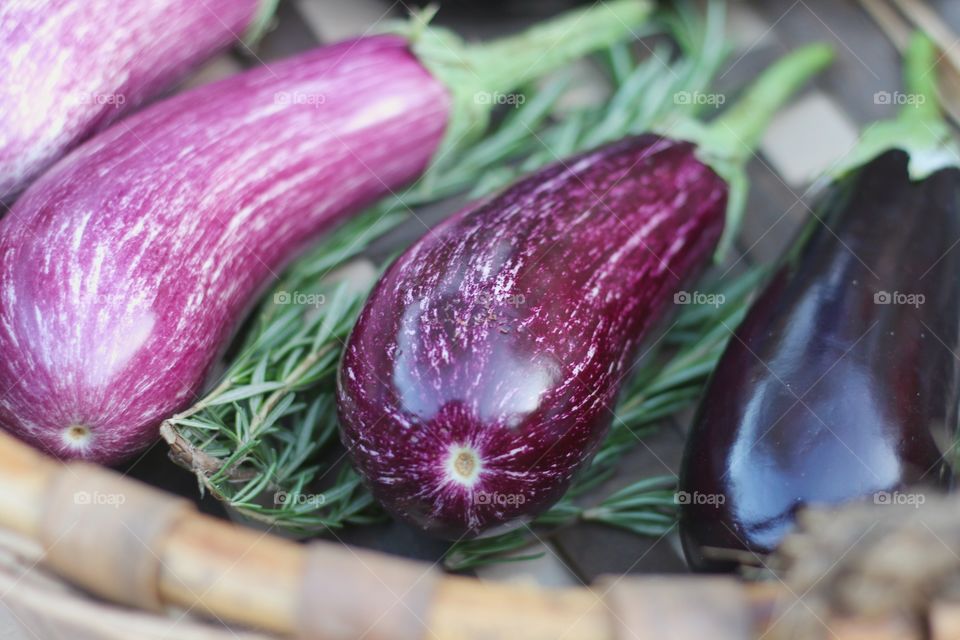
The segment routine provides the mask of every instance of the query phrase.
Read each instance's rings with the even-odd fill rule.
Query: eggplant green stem
[[[926,35],[916,31],[911,38],[904,58],[904,82],[906,93],[878,92],[875,96],[885,96],[887,102],[901,103],[897,117],[891,120],[881,121],[867,127],[855,147],[829,175],[837,178],[867,163],[888,150],[900,148],[909,154],[908,171],[912,180],[922,180],[939,169],[960,166],[960,155],[942,113],[938,99],[936,70],[937,52],[935,45]]]
[[[899,118],[908,120],[917,119],[931,124],[944,121],[937,93],[937,52],[934,43],[922,33],[916,31],[911,38],[904,60],[904,81],[908,94],[908,100],[900,107]]]
[[[675,122],[664,128],[663,133],[673,138],[689,140],[697,145],[698,157],[716,171],[729,185],[726,226],[717,251],[717,259],[722,260],[732,245],[741,222],[747,199],[748,185],[745,166],[760,144],[764,132],[775,115],[811,78],[832,62],[834,53],[830,45],[815,43],[801,48],[780,59],[763,72],[747,89],[741,98],[718,117],[708,124],[693,120]]]
[[[492,109],[500,104],[511,104],[508,93],[555,69],[589,53],[636,36],[635,30],[652,16],[653,6],[646,0],[613,0],[562,14],[514,35],[483,44],[468,44],[449,31],[427,25],[436,10],[431,9],[413,16],[411,21],[389,29],[407,38],[414,53],[429,71],[449,89],[452,99],[452,110],[443,142],[434,157],[433,168],[450,158],[450,150],[466,147],[486,130]]]
[[[243,38],[243,43],[250,48],[256,45],[269,29],[279,4],[280,0],[260,0],[258,4],[256,13]]]
[[[763,72],[738,101],[707,126],[713,139],[711,153],[734,161],[745,162],[756,152],[765,131],[776,114],[811,78],[832,62],[834,55],[831,46],[821,43],[816,43],[801,48],[780,59]]]

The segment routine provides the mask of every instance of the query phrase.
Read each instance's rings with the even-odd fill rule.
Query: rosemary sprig
[[[665,70],[662,61],[675,57],[665,44],[641,61],[625,44],[604,53],[611,94],[603,103],[563,113],[559,105],[570,79],[561,76],[523,94],[525,99],[481,140],[425,180],[381,202],[334,232],[291,268],[265,299],[232,356],[220,382],[191,408],[165,422],[162,431],[175,461],[195,472],[202,490],[211,492],[244,517],[308,536],[348,525],[362,525],[384,517],[343,457],[337,438],[334,384],[339,353],[377,273],[354,260],[370,243],[420,207],[459,194],[484,195],[545,164],[612,139],[649,130],[654,123],[679,110],[696,111],[698,104],[675,104],[678,93],[704,90],[724,57],[721,3],[713,2],[703,24],[684,13],[671,24],[685,53]],[[680,322],[687,332],[664,341],[682,345],[674,359],[658,361],[658,372],[641,373],[626,391],[618,420],[595,461],[568,497],[538,519],[538,525],[556,525],[582,518],[623,527],[632,512],[637,533],[644,518],[657,522],[660,516],[642,516],[640,503],[616,495],[588,510],[575,505],[576,496],[610,477],[623,453],[661,418],[689,405],[695,395],[692,386],[702,381],[718,350],[700,339],[708,337],[694,318]],[[506,550],[524,546],[523,531],[455,546],[447,564],[458,568],[505,557]]]

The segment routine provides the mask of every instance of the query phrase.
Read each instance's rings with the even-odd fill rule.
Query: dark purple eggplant
[[[540,171],[475,209],[463,212],[426,236],[392,266],[370,297],[345,351],[340,377],[340,406],[344,438],[356,464],[383,503],[420,526],[454,538],[547,507],[559,499],[582,462],[594,453],[611,419],[619,383],[631,364],[636,343],[664,311],[673,294],[708,263],[723,229],[727,190],[725,182],[695,156],[695,145],[650,135],[625,140]]]
[[[955,353],[960,337],[960,249],[960,169],[950,165],[931,172],[919,162],[922,151],[886,150],[830,184],[796,242],[731,339],[708,386],[689,437],[681,474],[681,536],[688,561],[695,569],[721,569],[774,549],[791,529],[798,509],[807,505],[832,504],[873,497],[876,502],[897,501],[919,486],[948,488],[953,474],[944,458],[956,421],[958,369]],[[881,136],[867,141],[868,154],[894,138],[895,125],[880,127]],[[921,114],[914,112],[903,118],[901,131],[915,129]],[[915,43],[913,56],[926,55],[928,46]],[[927,158],[944,158],[944,153],[926,153]]]
[[[544,169],[485,202],[457,214],[421,239],[392,265],[372,293],[346,346],[339,376],[338,403],[344,441],[360,474],[386,509],[432,534],[456,538],[504,528],[545,510],[563,495],[576,473],[590,460],[608,429],[619,388],[647,331],[666,311],[675,292],[703,270],[714,253],[725,224],[728,183],[700,156],[704,149],[695,143],[648,134],[619,141]],[[788,95],[832,58],[828,47],[812,46],[794,54],[764,76],[746,101],[762,115],[750,112],[752,140],[757,128]],[[733,119],[717,123],[725,133]],[[741,123],[744,111],[733,111]]]

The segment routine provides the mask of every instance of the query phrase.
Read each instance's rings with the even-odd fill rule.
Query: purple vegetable
[[[55,455],[115,463],[147,447],[155,438],[161,421],[196,398],[210,369],[258,293],[315,234],[423,173],[458,113],[452,106],[451,89],[425,68],[402,37],[385,34],[326,47],[179,95],[145,110],[92,139],[63,160],[27,190],[0,225],[0,385],[0,425]],[[620,14],[606,6],[559,19],[562,32],[586,16],[584,27],[604,27],[565,50],[568,54],[627,35],[635,9]],[[538,39],[532,47],[511,47],[512,59],[541,59],[544,42]]]
[[[686,444],[680,486],[691,498],[680,509],[679,532],[690,567],[700,570],[730,569],[773,552],[794,529],[798,512],[812,505],[836,505],[864,499],[879,503],[917,497],[910,492],[951,489],[956,483],[951,469],[960,397],[956,351],[960,343],[960,251],[960,165],[950,131],[937,105],[936,75],[929,73],[939,53],[926,36],[914,35],[904,61],[907,94],[921,99],[902,107],[898,119],[874,123],[823,192],[805,226],[731,339],[705,392]]]
[[[258,16],[259,0],[7,0],[0,4],[0,137],[0,200],[23,189],[31,180],[80,141],[180,78],[185,72],[247,31]]]
[[[340,373],[339,402],[344,438],[356,464],[382,503],[424,528],[448,536],[477,533],[506,520],[545,509],[561,496],[575,473],[594,452],[606,430],[620,383],[631,365],[637,343],[665,309],[675,290],[705,266],[723,229],[727,190],[725,182],[695,156],[695,145],[649,135],[620,142],[542,170],[477,208],[462,212],[425,237],[391,267],[372,294],[349,341]]]
[[[697,145],[648,134],[618,142],[539,171],[486,202],[457,214],[417,242],[390,267],[371,295],[348,342],[339,373],[338,400],[343,439],[359,471],[380,502],[394,514],[433,534],[454,538],[480,534],[513,520],[541,513],[561,497],[578,471],[591,459],[611,422],[620,385],[631,368],[637,345],[666,310],[674,294],[708,264],[724,228],[728,185],[700,156]],[[817,47],[799,52],[785,70],[794,73],[776,89],[773,104],[829,59],[829,52]],[[752,126],[767,119],[755,95],[750,97]],[[769,76],[760,95],[768,98]]]

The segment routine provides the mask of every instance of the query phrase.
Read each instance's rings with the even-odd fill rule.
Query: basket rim
[[[43,548],[42,568],[92,593],[143,609],[150,606],[114,591],[116,584],[148,585],[163,607],[178,607],[258,631],[294,637],[354,638],[369,633],[368,638],[418,638],[428,634],[437,638],[575,638],[603,640],[648,636],[652,628],[691,640],[704,630],[720,638],[762,637],[771,627],[776,607],[791,595],[786,585],[776,582],[747,582],[734,577],[658,575],[602,577],[593,587],[551,588],[530,584],[491,582],[442,572],[432,565],[326,541],[303,544],[200,513],[193,504],[113,471],[79,462],[65,462],[44,455],[6,433],[0,433],[0,527]],[[68,511],[95,510],[100,519],[77,516],[79,533],[62,534],[52,542],[49,527],[51,504]],[[126,500],[119,505],[65,505],[59,487],[74,496],[107,489]],[[934,603],[946,634],[960,635],[960,604]],[[159,533],[150,545],[136,534],[144,530],[138,519],[159,509],[170,516],[154,528]],[[869,629],[873,637],[881,637],[875,624],[856,619],[830,624],[852,638]],[[60,543],[68,548],[69,554],[52,551]],[[90,566],[90,557],[105,564]],[[905,637],[899,624],[896,637]]]

